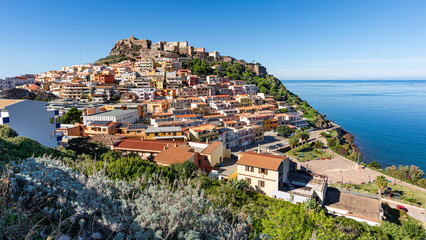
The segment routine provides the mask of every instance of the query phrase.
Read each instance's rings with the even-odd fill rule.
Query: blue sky
[[[343,0],[233,1],[105,1],[2,1],[0,9],[0,77],[11,76],[26,73],[38,73],[50,70],[60,69],[62,66],[92,62],[107,55],[116,41],[133,35],[138,38],[146,38],[155,41],[187,41],[197,47],[205,47],[209,51],[219,50],[220,54],[262,63],[270,73],[282,79],[426,79],[426,1],[422,0],[399,1],[387,0]]]

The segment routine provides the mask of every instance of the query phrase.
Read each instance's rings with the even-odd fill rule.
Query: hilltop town
[[[379,225],[383,213],[379,210],[377,199],[337,192],[341,199],[330,201],[336,194],[327,190],[330,183],[341,184],[345,182],[363,184],[370,178],[381,174],[362,168],[359,161],[360,154],[349,135],[287,89],[279,80],[268,74],[266,68],[258,63],[250,63],[227,56],[223,56],[217,51],[208,52],[204,47],[192,47],[186,42],[161,42],[154,43],[147,39],[141,40],[133,37],[116,41],[109,55],[92,63],[64,67],[57,70],[0,79],[0,125],[8,125],[21,136],[28,137],[50,148],[67,147],[80,140],[98,144],[123,155],[137,156],[162,168],[192,162],[196,169],[214,179],[226,181],[243,180],[248,183],[251,190],[270,197],[296,203],[302,203],[314,200],[323,206],[327,205],[334,215],[344,216],[373,225]],[[330,163],[339,165],[341,172],[329,172],[324,166]],[[333,140],[339,142],[332,151],[326,147]],[[367,207],[353,206],[354,202],[364,203]],[[300,145],[302,150],[288,152]],[[310,160],[321,162],[316,165],[308,162]],[[358,159],[358,163],[349,161]]]

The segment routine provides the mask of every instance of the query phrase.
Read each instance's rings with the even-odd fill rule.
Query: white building
[[[243,87],[246,94],[252,96],[256,96],[259,91],[256,85],[244,85]]]
[[[28,84],[33,84],[35,83],[35,79],[34,78],[18,77],[8,77],[5,79],[0,79],[0,89],[13,88],[17,87],[15,86],[20,86]]]
[[[220,57],[220,56],[219,52],[215,51],[213,52],[209,52],[209,56],[212,57],[216,58],[215,59]]]
[[[155,94],[156,88],[130,88],[129,87],[128,92],[136,94],[140,100],[145,101],[154,100],[155,96]]]
[[[274,198],[281,199],[295,203],[301,203],[313,199],[317,200],[320,204],[324,204],[327,188],[327,177],[323,176],[313,176],[306,174],[299,173],[295,171],[290,171],[290,162],[289,158],[284,156],[251,152],[244,152],[239,154],[239,158],[237,163],[237,179],[246,180],[254,190]]]
[[[16,131],[21,136],[33,139],[42,144],[48,147],[57,147],[58,143],[62,140],[60,136],[57,137],[56,130],[60,126],[55,121],[55,117],[58,113],[58,111],[48,111],[45,102],[26,100],[20,100],[0,99],[0,125],[7,125]]]
[[[111,110],[113,111],[108,111],[94,114],[90,115],[83,116],[83,122],[86,126],[90,124],[95,121],[109,121],[116,122],[129,123],[133,123],[137,122],[139,118],[139,114],[137,110]]]
[[[242,152],[244,153],[239,153],[237,165],[237,178],[240,180],[246,180],[250,185],[254,189],[259,192],[272,197],[273,195],[273,191],[278,190],[280,185],[287,181],[289,172],[289,161],[288,157],[269,154],[265,154],[253,152]]]

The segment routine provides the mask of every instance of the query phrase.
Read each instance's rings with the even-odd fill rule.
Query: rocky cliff
[[[147,39],[139,39],[132,36],[129,38],[116,41],[114,46],[111,50],[109,56],[102,58],[95,62],[95,64],[105,64],[118,62],[124,60],[135,60],[142,57],[150,57],[191,58],[200,58],[224,61],[233,61],[233,58],[226,56],[219,56],[219,54],[211,56],[204,48],[195,48],[189,45],[187,41],[180,41],[170,42],[162,41],[155,43]]]

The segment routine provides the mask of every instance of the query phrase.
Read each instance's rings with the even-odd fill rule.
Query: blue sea
[[[375,80],[371,81],[355,80],[289,80],[282,81],[287,88],[301,98],[308,101],[310,105],[346,130],[353,134],[357,145],[363,154],[363,158],[365,162],[377,161],[383,167],[394,165],[416,165],[426,172],[426,80],[387,80],[383,81]]]

